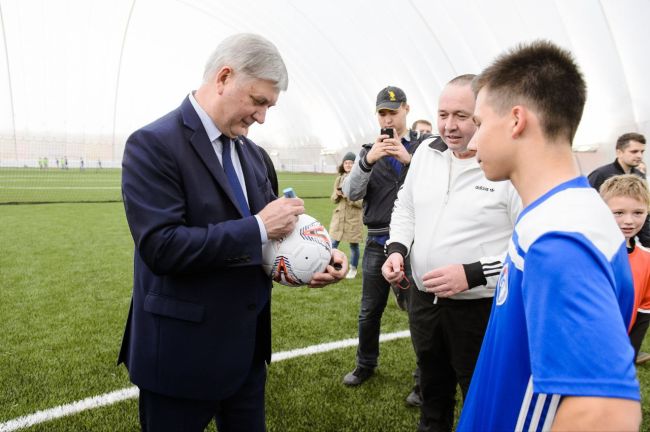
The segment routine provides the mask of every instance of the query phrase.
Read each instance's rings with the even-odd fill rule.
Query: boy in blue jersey
[[[477,157],[488,180],[510,180],[522,198],[524,209],[517,220],[495,296],[495,302],[458,429],[462,431],[513,430],[638,430],[641,416],[639,388],[633,364],[633,351],[626,333],[634,298],[632,280],[624,238],[605,204],[579,173],[574,162],[571,145],[582,114],[586,96],[586,84],[570,53],[545,40],[518,47],[502,55],[476,78],[473,84],[477,97],[474,115],[477,130],[469,147],[478,150]]]

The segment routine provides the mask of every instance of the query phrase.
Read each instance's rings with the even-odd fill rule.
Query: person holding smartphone
[[[363,200],[363,222],[367,226],[368,232],[362,263],[362,294],[358,325],[359,343],[356,355],[356,369],[344,376],[343,383],[348,386],[360,385],[372,376],[378,364],[380,325],[391,287],[395,293],[398,305],[403,311],[408,308],[409,283],[402,283],[403,289],[386,281],[381,274],[381,266],[385,260],[384,246],[389,236],[391,214],[398,191],[406,177],[413,154],[423,140],[432,137],[427,134],[420,134],[408,128],[406,118],[410,108],[404,91],[398,87],[387,86],[378,93],[376,101],[376,114],[380,132],[374,142],[363,145],[354,163],[351,171],[342,184],[342,193],[351,200]],[[407,403],[416,407],[420,404],[419,390],[416,386],[407,398]],[[407,260],[405,264],[406,279],[410,277],[410,265]]]

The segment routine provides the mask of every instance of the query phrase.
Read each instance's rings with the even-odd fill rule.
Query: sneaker
[[[355,370],[345,375],[343,379],[343,383],[347,386],[358,386],[364,382],[374,374],[374,369],[366,368],[358,366],[355,369]]]
[[[353,266],[350,266],[349,270],[346,276],[346,279],[354,279],[356,276],[357,272],[357,268]]]
[[[422,405],[422,401],[421,397],[418,392],[414,391],[413,389],[410,394],[407,396],[406,401],[407,405],[414,407],[419,407]]]
[[[650,354],[645,352],[639,352],[636,359],[636,364],[642,364],[650,360]]]

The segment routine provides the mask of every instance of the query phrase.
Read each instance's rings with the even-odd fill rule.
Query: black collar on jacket
[[[439,135],[435,140],[430,143],[429,142],[429,147],[438,151],[442,152],[447,151],[448,147],[444,141]]]
[[[617,171],[621,174],[626,174],[623,168],[620,164],[618,160],[618,158],[616,158],[612,164],[612,165],[616,171]],[[630,174],[634,174],[645,178],[645,176],[638,170],[634,167],[630,167]]]

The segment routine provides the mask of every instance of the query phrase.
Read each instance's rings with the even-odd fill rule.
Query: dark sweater
[[[598,191],[600,187],[607,179],[616,175],[621,175],[626,174],[616,158],[613,163],[602,166],[596,169],[589,174],[588,178],[590,185]],[[645,179],[645,175],[634,167],[632,167],[630,173],[638,176]]]

